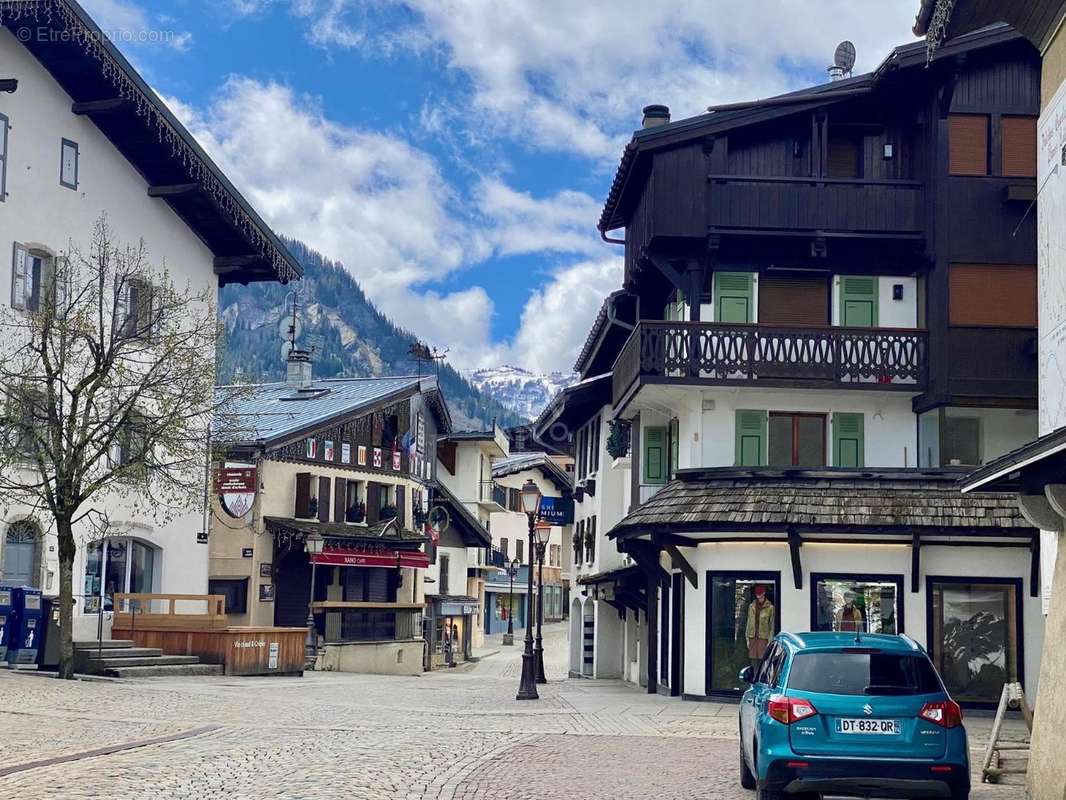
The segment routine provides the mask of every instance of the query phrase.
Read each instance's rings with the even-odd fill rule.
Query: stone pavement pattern
[[[551,682],[542,688],[540,702],[515,702],[521,643],[470,667],[413,678],[314,673],[302,678],[179,678],[97,682],[66,682],[0,672],[0,724],[7,735],[0,767],[0,796],[23,800],[97,798],[168,800],[172,798],[316,798],[474,800],[553,798],[755,798],[736,784],[736,706],[714,703],[685,703],[648,694],[617,682],[565,680],[566,630],[563,624],[545,629],[546,671]],[[974,798],[1022,798],[1020,787],[981,787],[974,792]],[[165,738],[169,740],[87,757],[85,752]],[[56,761],[19,769],[48,758]]]

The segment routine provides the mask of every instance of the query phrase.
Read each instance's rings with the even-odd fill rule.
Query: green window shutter
[[[857,277],[849,276],[840,278],[840,324],[845,327],[876,327],[878,323],[878,277]]]
[[[864,467],[864,416],[860,413],[834,413],[832,421],[833,431],[833,466],[859,468]]]
[[[753,323],[754,273],[734,272],[715,272],[713,278],[713,294],[715,322],[738,324]]]
[[[756,410],[736,410],[736,441],[735,460],[737,466],[762,466],[766,464],[766,456],[768,412]]]
[[[675,476],[678,469],[679,457],[679,420],[673,419],[670,423],[669,433],[670,437],[670,476],[672,480]]]
[[[644,462],[644,483],[660,485],[666,483],[667,475],[667,427],[648,427],[643,430],[644,445],[643,450]]]

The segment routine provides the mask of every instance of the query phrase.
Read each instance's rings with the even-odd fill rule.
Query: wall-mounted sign
[[[574,520],[574,503],[573,498],[566,498],[546,496],[541,499],[539,518],[554,525],[561,526],[572,524]]]
[[[376,468],[382,468],[383,462],[383,451],[379,448],[373,448],[373,466]]]
[[[259,589],[259,600],[262,602],[272,602],[274,599],[275,593],[273,584],[260,584]]]
[[[279,657],[279,642],[271,642],[269,646],[268,657],[268,669],[277,669]]]
[[[439,505],[433,507],[429,512],[427,520],[431,533],[433,543],[437,543],[441,534],[448,528],[451,522],[450,512],[444,507]]]
[[[208,532],[197,532],[197,544],[208,544]]]
[[[264,562],[260,564],[259,573],[261,577],[272,577],[272,564]]]
[[[242,558],[252,558],[254,555],[254,548],[242,548]]]
[[[243,518],[251,509],[254,503],[257,487],[257,471],[255,467],[228,467],[217,469],[214,476],[214,490],[218,497],[223,510],[230,516],[237,519]]]
[[[367,450],[366,446],[359,445],[358,448],[358,464],[364,467],[367,463]]]
[[[351,463],[351,447],[350,443],[343,442],[341,446],[341,459],[343,463]]]
[[[392,453],[392,469],[395,471],[401,471],[401,452],[395,449]]]

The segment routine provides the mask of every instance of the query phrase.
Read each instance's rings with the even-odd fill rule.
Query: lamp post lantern
[[[311,577],[309,591],[307,626],[307,636],[305,648],[305,669],[313,669],[317,653],[317,632],[315,626],[313,611],[316,558],[323,551],[324,539],[318,533],[311,533],[306,536],[304,544],[311,566]]]
[[[528,547],[530,555],[530,568],[528,572],[527,593],[527,611],[520,687],[516,697],[517,700],[528,700],[539,699],[536,684],[535,658],[533,648],[532,624],[533,614],[532,602],[533,594],[533,583],[534,533],[542,496],[540,490],[532,480],[527,480],[520,491],[521,507],[528,519]]]
[[[541,684],[547,683],[544,669],[542,635],[543,611],[543,569],[546,550],[550,535],[551,528],[550,524],[542,522],[536,525],[536,552],[538,564],[537,595],[537,626],[535,643],[536,683]]]
[[[518,572],[520,567],[520,563],[516,558],[507,564],[506,570],[509,577],[510,589],[508,600],[508,622],[507,631],[503,637],[502,644],[508,646],[513,646],[514,642],[513,621],[513,601],[514,579]]]

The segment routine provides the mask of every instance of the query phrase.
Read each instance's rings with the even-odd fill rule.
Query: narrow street
[[[413,679],[318,672],[299,678],[197,678],[65,683],[36,676],[0,673],[0,723],[7,732],[6,758],[0,768],[0,794],[32,800],[39,798],[312,798],[643,798],[753,798],[736,784],[735,705],[683,702],[647,694],[620,682],[565,680],[566,625],[545,628],[546,668],[549,679],[538,702],[518,703],[514,698],[521,662],[521,640],[476,664]],[[1022,798],[1021,787],[978,787],[975,798]],[[987,730],[988,719],[972,723]]]

